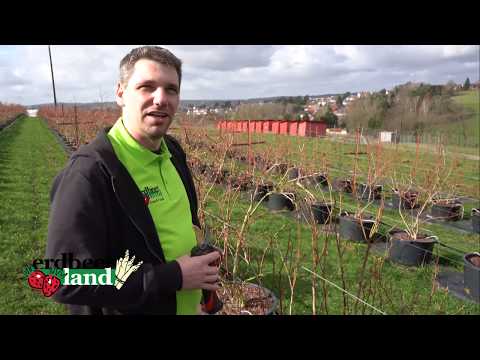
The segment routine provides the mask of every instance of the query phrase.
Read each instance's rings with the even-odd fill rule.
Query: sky
[[[387,90],[410,81],[437,84],[444,84],[451,80],[462,85],[468,76],[471,82],[479,81],[479,67],[480,45],[268,45],[166,45],[183,63],[181,100],[235,100],[262,97],[318,95],[332,93]],[[114,101],[114,91],[118,77],[118,63],[132,49],[142,45],[55,45],[51,47],[57,102],[99,102]],[[52,83],[47,45],[0,46],[0,102],[27,105],[53,102]]]

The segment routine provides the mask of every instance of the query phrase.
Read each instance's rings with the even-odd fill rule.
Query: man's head
[[[145,147],[156,150],[162,137],[167,131],[178,108],[181,77],[181,61],[166,49],[154,46],[147,46],[134,49],[120,62],[120,77],[116,92],[116,100],[118,105],[122,107],[122,113],[125,126],[132,136]]]

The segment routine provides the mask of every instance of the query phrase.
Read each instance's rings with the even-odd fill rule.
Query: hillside
[[[460,145],[463,137],[466,146],[472,146],[479,147],[480,143],[480,98],[478,90],[462,91],[452,98],[454,102],[464,107],[466,114],[465,119],[458,123],[452,124],[447,124],[439,127],[438,129],[451,137],[460,139]]]

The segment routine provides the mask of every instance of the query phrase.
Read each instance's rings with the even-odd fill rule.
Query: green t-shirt
[[[114,125],[108,134],[114,150],[118,158],[125,167],[142,193],[149,198],[148,207],[156,227],[157,232],[160,239],[163,251],[167,262],[189,253],[196,244],[196,237],[193,228],[189,200],[183,182],[170,159],[171,155],[163,139],[161,143],[160,153],[156,154],[140,144],[129,134],[120,118]],[[182,290],[176,292],[177,306],[177,314],[196,314],[198,305],[201,299],[201,290]]]

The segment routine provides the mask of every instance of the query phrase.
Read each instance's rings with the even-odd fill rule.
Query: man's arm
[[[109,182],[92,159],[83,157],[74,160],[61,175],[56,178],[52,190],[52,198],[50,219],[48,229],[47,258],[60,258],[62,253],[73,253],[74,257],[82,261],[86,259],[108,259],[112,255],[109,249],[115,245],[109,237],[109,231],[107,227],[106,206],[103,202],[104,195],[108,190]],[[118,290],[113,286],[62,286],[53,297],[62,303],[107,307],[140,307],[144,304],[157,300],[160,296],[173,293],[182,287],[182,272],[178,263],[174,261],[166,264],[142,264],[139,269],[130,276],[122,288]]]

